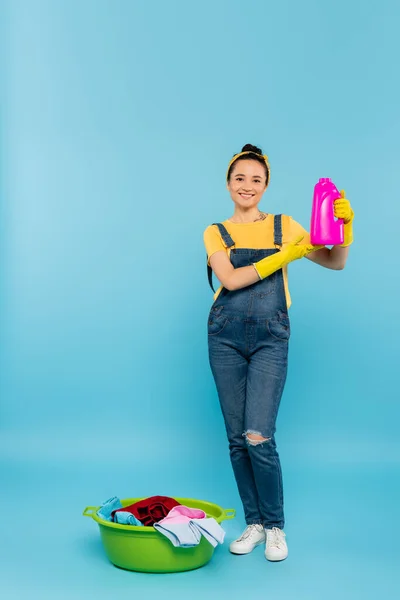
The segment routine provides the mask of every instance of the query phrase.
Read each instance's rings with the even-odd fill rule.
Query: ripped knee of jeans
[[[261,445],[266,442],[270,442],[271,438],[265,437],[259,432],[257,431],[249,430],[242,434],[245,438],[248,445],[251,446],[256,446]]]

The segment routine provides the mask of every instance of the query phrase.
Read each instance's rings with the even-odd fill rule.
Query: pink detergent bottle
[[[310,235],[310,240],[313,245],[341,245],[344,241],[344,227],[342,219],[336,220],[334,216],[334,200],[340,198],[341,194],[333,183],[330,178],[320,178],[314,189],[311,220]]]

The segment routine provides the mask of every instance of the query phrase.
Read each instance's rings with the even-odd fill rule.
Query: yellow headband
[[[239,153],[234,156],[229,163],[227,171],[226,177],[228,180],[228,176],[229,170],[231,166],[239,157],[244,155],[247,154],[256,154],[256,156],[260,156],[264,160],[267,167],[268,173],[268,177],[267,186],[268,186],[270,178],[270,168],[267,155],[260,155],[252,151],[245,151],[240,153]]]

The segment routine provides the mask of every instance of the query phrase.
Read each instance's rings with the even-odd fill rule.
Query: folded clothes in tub
[[[214,518],[207,518],[206,513],[199,509],[194,509],[182,505],[172,509],[166,518],[155,524],[154,528],[169,539],[175,547],[193,547],[200,543],[202,535],[215,547],[218,543],[222,544],[226,533]]]

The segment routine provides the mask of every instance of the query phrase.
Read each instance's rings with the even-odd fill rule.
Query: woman
[[[230,457],[244,511],[247,527],[241,536],[230,545],[230,551],[235,554],[246,554],[266,541],[265,556],[269,561],[279,561],[287,558],[288,550],[285,538],[282,473],[275,440],[276,420],[287,373],[288,347],[290,328],[288,309],[291,303],[287,280],[287,265],[294,260],[304,257],[326,268],[337,270],[344,268],[353,238],[352,231],[353,211],[343,192],[340,199],[335,201],[335,216],[344,219],[345,240],[343,245],[331,248],[312,246],[307,231],[289,216],[263,213],[257,207],[270,181],[270,169],[267,158],[259,148],[248,144],[230,160],[227,173],[227,186],[234,204],[234,215],[222,223],[210,225],[204,232],[204,241],[208,258],[208,276],[212,287],[212,270],[222,284],[215,294],[208,321],[208,340],[210,365],[217,388],[229,443]]]

